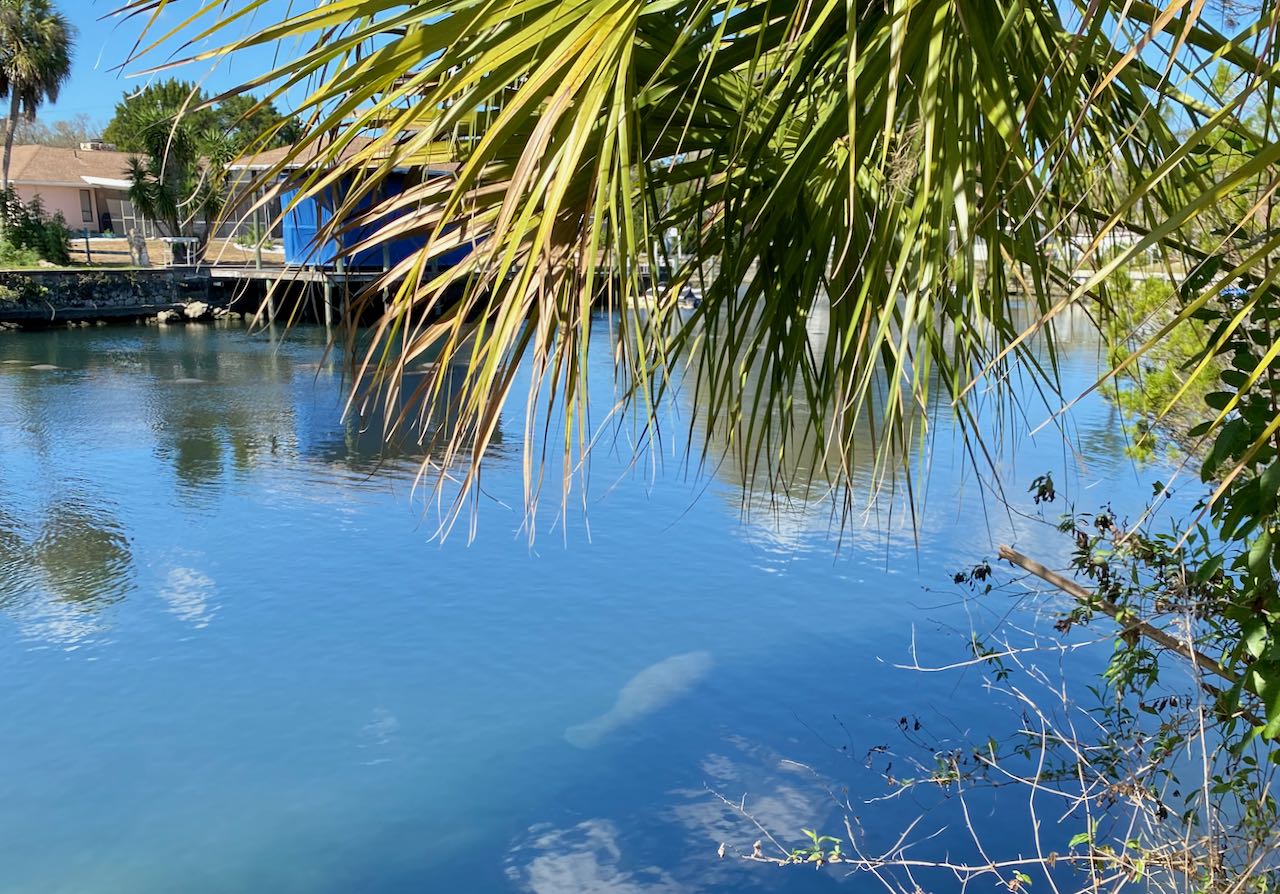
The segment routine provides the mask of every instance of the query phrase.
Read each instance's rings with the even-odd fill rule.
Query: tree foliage
[[[390,219],[370,243],[419,234],[427,247],[386,276],[392,292],[364,361],[394,407],[403,370],[425,355],[466,368],[466,387],[448,394],[431,379],[415,395],[428,405],[451,400],[462,421],[442,451],[445,465],[463,452],[482,461],[519,363],[530,364],[532,396],[525,446],[531,497],[540,489],[548,455],[560,460],[566,489],[592,437],[584,405],[584,353],[596,307],[616,310],[616,368],[621,397],[656,429],[659,400],[677,387],[696,391],[693,424],[711,432],[751,485],[787,493],[793,476],[822,467],[842,495],[869,440],[881,474],[908,462],[934,402],[949,401],[972,436],[974,386],[986,382],[998,398],[1002,374],[1015,359],[1054,391],[1051,317],[1078,303],[1091,313],[1106,309],[1105,282],[1133,260],[1153,253],[1171,269],[1196,269],[1183,301],[1116,363],[1122,375],[1185,322],[1222,306],[1223,288],[1243,282],[1245,296],[1203,357],[1166,391],[1168,406],[1181,401],[1276,287],[1280,234],[1271,217],[1280,159],[1274,124],[1278,5],[1267,1],[1238,21],[1198,3],[917,1],[838,4],[601,0],[494,8],[472,0],[431,0],[406,6],[394,0],[341,1],[286,16],[200,58],[290,38],[308,49],[241,85],[275,100],[296,85],[309,84],[307,133],[265,181],[298,164],[303,195],[349,183],[328,231]],[[670,225],[690,234],[693,254],[666,289],[650,295],[643,271],[665,264],[661,236]],[[398,168],[429,166],[444,157],[459,161],[458,174],[400,191],[383,189]],[[227,27],[240,19],[211,0],[189,9],[182,30]],[[1270,373],[1271,351],[1252,355],[1231,408]],[[428,262],[469,243],[476,248],[464,262],[440,271]],[[699,281],[703,300],[689,313],[676,299],[688,281]],[[133,11],[159,17],[170,0],[134,0]],[[1236,477],[1258,453],[1233,454]],[[1274,407],[1257,436],[1280,428]],[[1112,253],[1101,249],[1116,234],[1126,237]],[[970,438],[965,445],[979,459],[985,446]],[[1083,244],[1083,258],[1054,249]]]
[[[49,0],[0,0],[0,98],[8,99],[9,109],[5,129],[2,185],[8,187],[12,146],[18,122],[22,118],[34,123],[39,106],[47,100],[56,101],[62,85],[70,75],[76,28]]]
[[[101,138],[102,126],[86,114],[80,114],[67,119],[59,119],[48,122],[41,120],[30,121],[20,118],[15,133],[15,145],[38,145],[62,148],[77,148],[83,143]]]
[[[1191,433],[1212,438],[1201,472],[1203,481],[1216,486],[1208,505],[1219,550],[1202,574],[1234,581],[1236,598],[1214,612],[1213,623],[1233,625],[1228,658],[1241,674],[1240,690],[1254,694],[1262,701],[1266,737],[1280,739],[1280,467],[1280,367],[1275,358],[1280,355],[1280,301],[1269,295],[1258,301],[1227,306],[1226,313],[1208,310],[1203,313],[1214,326],[1207,353],[1219,361],[1219,389],[1209,393],[1204,400],[1214,415]]]
[[[238,154],[264,133],[273,134],[268,143],[271,147],[289,145],[299,135],[297,122],[280,114],[271,103],[262,104],[248,95],[232,96],[210,106],[209,98],[199,86],[191,82],[171,78],[151,83],[117,102],[113,115],[103,132],[103,139],[125,152],[148,152],[157,145],[159,137],[155,131],[163,133],[181,117],[184,125],[196,133],[216,132],[225,135]]]
[[[102,134],[104,141],[111,143],[120,151],[145,153],[161,144],[180,113],[184,113],[185,124],[192,132],[202,132],[215,126],[210,111],[201,108],[204,98],[203,94],[195,84],[174,79],[167,79],[149,84],[141,90],[127,95],[117,102],[112,116]]]
[[[3,243],[15,252],[11,257],[24,253],[28,256],[57,265],[66,265],[70,263],[70,231],[61,213],[50,215],[45,211],[39,195],[27,203],[22,202],[11,188],[0,192],[0,229],[3,233]],[[32,263],[21,266],[36,266]]]
[[[129,200],[143,217],[157,222],[172,236],[195,236],[195,222],[203,221],[206,234],[227,202],[226,167],[237,156],[234,144],[226,133],[213,129],[196,131],[192,122],[184,120],[174,121],[161,112],[143,130],[142,153],[131,158],[129,164]],[[139,116],[139,123],[147,122]]]
[[[466,363],[470,380],[455,402],[464,424],[442,454],[483,457],[518,363],[531,363],[534,396],[553,397],[555,433],[545,440],[533,418],[527,432],[531,495],[540,490],[547,455],[582,454],[591,438],[583,401],[583,357],[593,308],[618,309],[617,372],[623,398],[650,422],[659,397],[676,387],[697,388],[696,425],[718,431],[749,481],[785,491],[783,443],[814,456],[792,466],[834,468],[836,487],[849,483],[870,422],[881,474],[910,455],[932,401],[958,401],[982,374],[1020,357],[1052,385],[1053,358],[1020,337],[1028,326],[1084,298],[1125,258],[1100,265],[1079,284],[1046,247],[1070,233],[1092,238],[1118,229],[1143,234],[1133,250],[1192,248],[1194,226],[1222,189],[1276,161],[1268,150],[1216,179],[1193,153],[1211,128],[1246,129],[1230,104],[1217,107],[1182,87],[1200,76],[1208,52],[1248,72],[1251,41],[1272,11],[1235,39],[1220,35],[1197,4],[1002,2],[939,0],[839,3],[607,0],[492,7],[468,0],[342,2],[292,13],[207,56],[285,39],[306,49],[242,85],[276,100],[297,84],[312,87],[301,109],[310,127],[288,164],[306,161],[303,192],[320,192],[339,179],[352,182],[331,229],[349,226],[395,170],[451,157],[463,163],[457,176],[396,194],[377,211],[396,222],[373,241],[418,233],[429,245],[387,278],[394,295],[377,331],[397,342],[366,357],[392,406],[404,365],[425,354]],[[657,298],[647,299],[644,269],[662,265],[661,236],[669,226],[697,233],[692,259]],[[241,22],[221,3],[182,8],[188,34]],[[471,241],[477,248],[464,263],[439,273],[427,262]],[[678,307],[680,289],[699,279],[703,300],[692,315]],[[169,0],[134,0],[133,11],[159,19]],[[428,404],[449,399],[437,384],[418,393]],[[585,466],[568,459],[558,478]]]
[[[293,124],[275,112],[274,108],[243,96],[210,106],[198,87],[187,82],[170,79],[153,84],[120,102],[103,138],[135,156],[129,163],[130,201],[142,215],[161,224],[165,231],[174,236],[195,236],[197,222],[203,222],[206,235],[226,205],[228,197],[227,168],[251,144],[250,129],[262,128],[276,140],[289,134]]]

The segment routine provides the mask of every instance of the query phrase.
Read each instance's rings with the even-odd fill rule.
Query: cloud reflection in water
[[[539,894],[687,894],[695,890],[677,881],[665,871],[655,866],[625,867],[618,826],[609,819],[594,818],[568,828],[557,828],[547,823],[529,828],[527,840],[513,848],[508,856],[506,874],[521,890]]]
[[[169,611],[181,620],[190,624],[198,630],[208,626],[217,610],[217,606],[213,601],[216,594],[216,583],[207,574],[195,568],[185,567],[175,567],[169,570],[159,595],[167,603]]]

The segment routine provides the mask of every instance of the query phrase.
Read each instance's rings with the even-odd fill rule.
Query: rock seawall
[[[74,323],[149,317],[170,310],[179,310],[197,301],[212,311],[225,302],[219,290],[211,290],[208,273],[189,270],[104,270],[56,270],[0,271],[0,324],[35,327]]]

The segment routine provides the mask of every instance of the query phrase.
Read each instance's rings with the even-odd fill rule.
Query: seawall
[[[202,302],[213,307],[223,307],[231,297],[227,291],[211,289],[208,273],[204,271],[159,269],[118,270],[100,269],[96,270],[54,270],[0,271],[0,323],[22,326],[46,326],[81,322],[149,317],[196,302]]]

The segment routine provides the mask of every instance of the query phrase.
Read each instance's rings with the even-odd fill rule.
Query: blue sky
[[[150,78],[142,72],[177,57],[188,55],[195,50],[183,48],[178,40],[153,51],[142,60],[119,71],[138,38],[143,22],[137,19],[125,20],[110,15],[126,0],[56,0],[80,31],[73,73],[58,102],[42,108],[40,116],[46,123],[83,114],[105,125],[123,93],[143,88]],[[208,92],[216,93],[275,66],[276,54],[294,51],[293,45],[249,51],[215,63],[195,63],[153,77],[177,77],[202,83]],[[309,6],[312,0],[270,0],[252,17],[231,27],[218,44],[237,38],[252,28],[253,24],[279,20],[286,12]],[[176,26],[191,9],[204,4],[191,1],[174,3],[163,15],[159,33]],[[228,8],[242,8],[233,0]],[[288,112],[287,102],[276,104]],[[201,49],[213,48],[214,43],[206,43]],[[302,97],[295,94],[292,99],[299,102]]]
[[[142,21],[108,17],[124,0],[58,0],[59,5],[76,26],[79,32],[73,72],[57,103],[43,106],[39,117],[46,122],[84,114],[105,124],[110,118],[115,105],[126,91],[133,91],[145,86],[149,78],[141,73],[147,68],[164,63],[182,48],[177,44],[154,51],[140,62],[119,71],[141,32]],[[160,78],[171,76],[202,82],[208,91],[215,92],[232,86],[245,77],[247,72],[255,74],[273,65],[273,51],[265,49],[246,53],[213,66],[209,63],[198,63],[160,74]],[[260,15],[274,17],[297,0],[281,0],[269,4]],[[181,21],[175,10],[164,13],[165,24],[172,27]],[[248,23],[229,32],[233,37],[241,34],[249,27]],[[191,9],[192,3],[178,3],[176,9]]]

